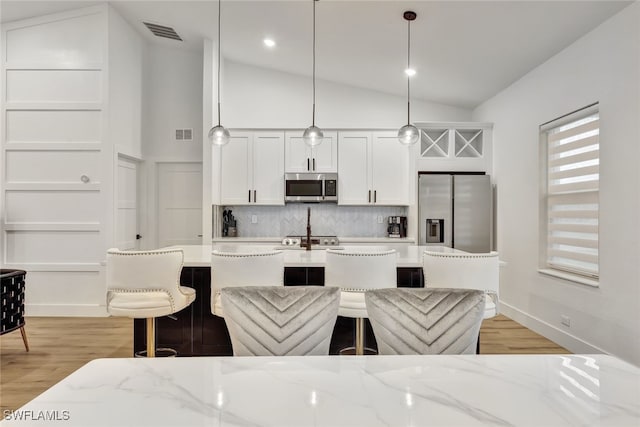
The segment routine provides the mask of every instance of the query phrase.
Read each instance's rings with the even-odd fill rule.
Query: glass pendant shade
[[[416,143],[419,139],[420,134],[418,129],[414,125],[408,124],[399,129],[398,134],[398,139],[401,144],[406,145],[411,145]]]
[[[320,144],[323,140],[323,133],[321,129],[316,126],[312,125],[306,129],[303,134],[303,139],[305,143],[309,146],[315,146]]]
[[[228,130],[220,125],[218,125],[210,129],[208,136],[209,140],[215,145],[222,146],[226,144],[230,141],[230,134]]]

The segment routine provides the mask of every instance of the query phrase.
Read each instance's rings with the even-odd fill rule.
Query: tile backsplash
[[[387,229],[387,217],[391,215],[407,215],[408,207],[372,206],[341,206],[326,203],[318,204],[291,203],[284,206],[224,206],[224,209],[230,209],[237,222],[238,237],[281,237],[289,235],[306,235],[307,208],[311,208],[311,227],[313,235],[332,235],[354,237],[386,237]],[[252,223],[253,215],[258,222]],[[380,216],[383,223],[378,222]],[[222,212],[223,207],[217,207]]]

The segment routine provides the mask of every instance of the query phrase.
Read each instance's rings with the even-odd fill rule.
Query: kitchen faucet
[[[311,233],[310,214],[310,208],[309,206],[307,213],[307,219],[306,238],[306,250],[309,251],[311,250]]]

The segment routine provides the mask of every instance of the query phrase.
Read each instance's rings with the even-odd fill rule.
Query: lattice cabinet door
[[[453,134],[455,157],[482,157],[484,149],[483,143],[484,141],[484,129],[452,129]]]
[[[421,129],[421,147],[420,152],[422,157],[441,158],[449,157],[450,145],[449,137],[450,129],[443,128],[445,129]]]

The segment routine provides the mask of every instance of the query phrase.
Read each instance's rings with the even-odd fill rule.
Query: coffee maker
[[[393,238],[402,238],[406,237],[407,233],[407,216],[388,216],[388,237]]]

